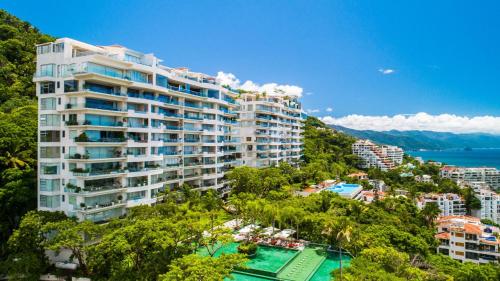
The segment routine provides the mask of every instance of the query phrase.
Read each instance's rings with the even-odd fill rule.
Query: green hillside
[[[35,44],[51,41],[53,38],[40,32],[28,23],[17,18],[0,9],[0,218],[0,260],[5,255],[5,243],[12,231],[18,224],[22,216],[29,210],[36,208],[36,182],[37,112],[34,83],[32,81],[35,70]]]

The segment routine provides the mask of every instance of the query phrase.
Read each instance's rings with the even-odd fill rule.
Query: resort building
[[[352,146],[353,154],[357,155],[363,161],[360,165],[361,168],[378,168],[384,171],[386,171],[395,167],[402,164],[404,151],[400,148],[395,146],[389,146],[385,145],[381,146],[375,144],[368,140],[357,140]]]
[[[426,204],[430,203],[434,203],[438,206],[441,211],[441,216],[456,216],[465,215],[466,213],[465,203],[464,199],[460,196],[456,194],[450,193],[440,194],[432,193],[424,194],[417,199],[417,205],[420,209],[424,208]]]
[[[482,224],[479,218],[464,216],[445,216],[436,219],[438,233],[435,237],[440,241],[437,251],[452,258],[462,262],[487,263],[500,261],[500,240],[494,235],[499,233],[499,228]]]
[[[238,99],[240,106],[240,120],[241,124],[240,133],[240,137],[242,145],[242,161],[244,165],[255,167],[277,166],[279,162],[284,161],[291,163],[298,163],[302,155],[301,152],[303,148],[302,134],[303,123],[302,121],[304,117],[301,106],[296,97],[283,96],[282,94],[264,94],[243,92]]]
[[[418,175],[414,177],[416,182],[425,183],[433,183],[432,177],[429,175],[423,174],[425,175]]]
[[[215,78],[183,68],[171,68],[161,65],[161,60],[151,54],[143,54],[118,45],[108,46],[95,46],[66,38],[37,46],[37,71],[34,78],[39,103],[38,206],[40,210],[63,211],[69,216],[96,221],[100,221],[126,214],[127,208],[143,204],[155,204],[158,192],[175,189],[185,184],[196,190],[216,189],[222,194],[228,191],[223,172],[242,163],[240,123],[238,119],[238,92],[218,84]],[[289,133],[278,141],[288,149],[277,151],[274,142],[265,147],[270,151],[266,154],[276,161],[298,159],[301,153],[300,134],[300,105],[296,101],[287,108],[280,102],[275,107],[281,109],[280,122],[289,125],[287,129],[278,128]],[[285,120],[284,116],[293,112],[293,116]],[[277,162],[258,162],[263,165]]]
[[[495,168],[489,168],[485,167],[473,168],[450,166],[445,166],[440,169],[440,173],[441,177],[450,179],[458,183],[459,182],[471,183],[474,182],[484,182],[489,185],[491,189],[500,189],[500,171]]]
[[[476,197],[480,200],[481,204],[481,209],[476,211],[474,215],[482,219],[488,219],[500,225],[500,195],[490,190],[486,189],[481,189],[476,193]]]

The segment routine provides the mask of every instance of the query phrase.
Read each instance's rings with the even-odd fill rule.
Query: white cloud
[[[241,82],[234,74],[230,73],[226,73],[220,70],[217,74],[216,79],[220,84],[224,85],[228,85],[232,88],[258,92],[265,92],[269,94],[274,94],[286,96],[291,96],[302,97],[303,90],[301,87],[293,85],[282,85],[275,83],[266,83],[261,85],[254,82],[250,80],[248,80],[241,84]]]
[[[310,96],[314,94],[312,92],[308,92],[304,94],[308,96]]]
[[[326,109],[327,112],[332,112],[333,110],[333,108],[329,107],[327,108]]]
[[[402,131],[413,130],[424,130],[442,132],[467,133],[474,133],[479,132],[496,134],[500,134],[500,117],[490,116],[483,116],[469,117],[450,114],[431,115],[423,112],[412,115],[376,116],[350,115],[338,118],[326,116],[319,119],[328,124],[338,125],[350,128],[362,130],[372,130],[379,131],[398,130]]]
[[[394,69],[390,69],[386,68],[388,69],[383,68],[379,68],[378,71],[384,75],[387,75],[395,73],[395,70]]]
[[[306,109],[306,112],[311,114],[312,113],[318,113],[321,111],[318,109]]]

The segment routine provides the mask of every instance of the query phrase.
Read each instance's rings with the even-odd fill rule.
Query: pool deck
[[[262,280],[299,281],[331,281],[330,272],[338,267],[338,261],[337,257],[327,252],[322,245],[306,247],[303,251],[291,250],[277,247],[265,246],[260,246],[256,257],[249,260],[245,265],[249,268],[234,270],[233,275],[234,279],[225,278],[225,280],[247,281]],[[217,257],[224,253],[236,253],[238,243],[231,243],[221,248],[214,256]],[[350,257],[346,256],[344,259],[345,267],[349,265]],[[201,249],[197,252],[202,255],[207,255],[206,249]]]
[[[277,277],[281,279],[293,281],[299,281],[308,280],[309,277],[313,275],[316,270],[323,262],[326,258],[326,256],[318,254],[318,250],[321,248],[306,248],[294,259],[279,273]]]

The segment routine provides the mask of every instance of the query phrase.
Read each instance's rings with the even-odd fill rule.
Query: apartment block
[[[424,208],[426,204],[430,203],[434,203],[438,206],[441,211],[441,216],[458,216],[465,215],[466,213],[465,203],[464,199],[460,196],[456,194],[450,193],[441,194],[433,193],[428,193],[420,196],[417,200],[417,205],[420,209]]]
[[[357,140],[352,146],[353,154],[357,155],[361,160],[360,168],[378,168],[384,171],[386,171],[395,167],[402,164],[404,151],[400,148],[395,146],[377,145],[372,142],[368,140]]]
[[[302,156],[303,144],[303,125],[302,121],[305,117],[302,112],[301,104],[296,97],[291,97],[280,95],[252,93],[241,93],[241,95],[238,100],[240,104],[240,120],[241,124],[240,133],[240,137],[242,144],[242,160],[244,165],[255,167],[277,166],[279,162],[284,161],[297,164]]]
[[[438,233],[435,237],[440,241],[437,251],[454,259],[462,262],[485,263],[493,262],[498,263],[500,260],[500,240],[494,235],[500,233],[498,227],[490,226],[482,224],[479,218],[464,216],[446,216],[436,219]]]
[[[474,215],[482,219],[488,219],[500,225],[500,195],[490,190],[486,189],[481,189],[476,192],[476,197],[480,200],[481,204],[481,209],[476,211]]]
[[[500,189],[500,171],[495,168],[482,167],[474,168],[463,167],[449,166],[445,166],[440,169],[440,173],[441,177],[450,179],[458,183],[459,182],[471,183],[476,182],[483,182],[489,185],[491,189]]]
[[[151,54],[143,54],[118,45],[108,46],[96,46],[65,38],[50,43],[37,46],[37,71],[34,77],[39,104],[39,146],[38,177],[39,187],[38,206],[39,210],[63,211],[69,216],[96,221],[100,221],[126,214],[127,208],[143,204],[154,204],[158,193],[167,190],[174,190],[185,184],[196,190],[214,189],[223,194],[229,190],[224,177],[225,171],[242,164],[241,135],[239,116],[238,92],[218,84],[215,78],[204,74],[192,72],[185,68],[170,68],[161,64],[161,60]],[[302,149],[297,135],[300,131],[299,119],[294,116],[285,120],[284,115],[292,113],[280,103],[282,125],[287,124],[287,133],[279,139],[279,146],[267,146],[269,158],[278,161],[298,159]],[[273,165],[274,161],[259,163]],[[254,162],[246,156],[248,162]]]

